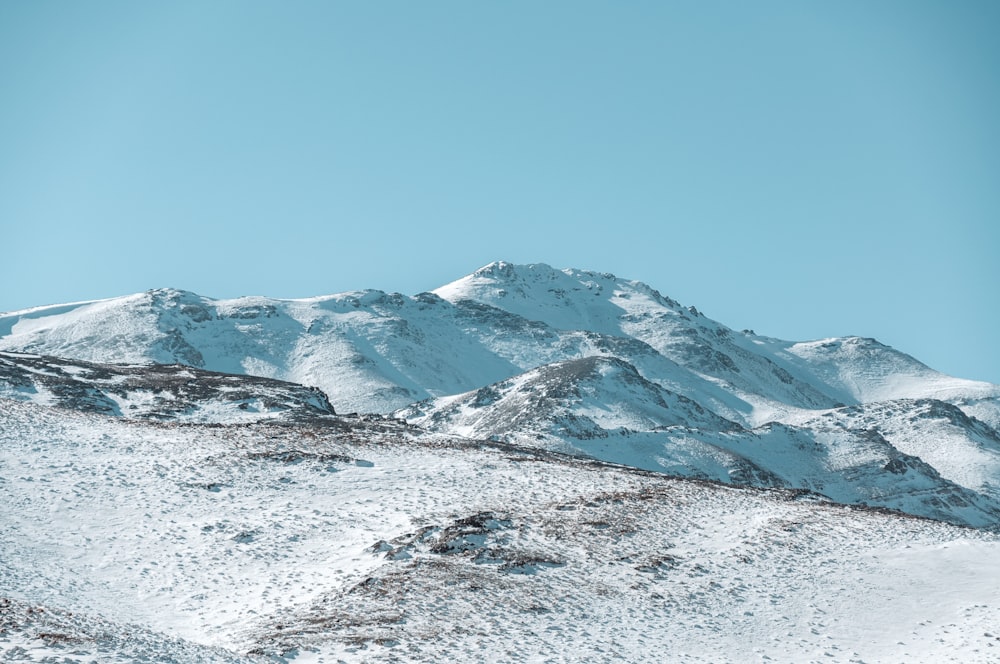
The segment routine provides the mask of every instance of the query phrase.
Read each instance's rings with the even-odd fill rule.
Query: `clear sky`
[[[250,294],[303,297],[369,287],[412,294],[449,282],[495,259],[607,271],[642,281],[730,326],[793,340],[852,334],[875,337],[947,373],[1000,382],[1000,1],[936,0],[561,2],[209,1],[132,2],[31,0],[0,3],[0,311],[172,286],[219,298]]]

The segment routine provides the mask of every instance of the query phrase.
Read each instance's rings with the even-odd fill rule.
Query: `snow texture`
[[[995,662],[1000,618],[1000,540],[997,535],[923,519],[828,503],[804,492],[740,488],[677,478],[535,449],[428,434],[391,420],[322,416],[312,423],[261,422],[223,427],[122,419],[3,399],[0,403],[0,496],[7,507],[0,517],[0,660],[9,661],[526,661],[860,661]]]
[[[368,290],[292,301],[253,297],[221,301],[167,288],[125,297],[0,313],[0,563],[0,660],[93,662],[416,661],[995,661],[1000,658],[1000,386],[946,376],[875,340],[857,337],[790,342],[732,330],[642,284],[603,273],[496,262],[431,293],[408,296]]]

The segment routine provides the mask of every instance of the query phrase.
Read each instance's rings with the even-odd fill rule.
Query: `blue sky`
[[[852,334],[876,337],[947,373],[999,382],[1000,272],[1000,3],[991,1],[687,2],[126,2],[0,2],[0,232],[6,250],[0,263],[0,310],[119,295],[168,285],[220,298],[251,294],[299,297],[370,287],[413,294],[439,286],[495,259],[609,271],[642,281],[730,326],[793,340]]]

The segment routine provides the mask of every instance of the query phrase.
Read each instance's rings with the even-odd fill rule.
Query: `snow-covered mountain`
[[[684,307],[642,283],[582,270],[555,270],[545,265],[517,266],[498,261],[434,292],[452,303],[471,301],[499,308],[558,330],[592,330],[611,338],[637,340],[688,372],[672,372],[610,351],[633,364],[645,377],[704,404],[715,395],[702,395],[686,380],[691,373],[723,388],[730,397],[716,400],[715,412],[750,426],[780,419],[796,409],[817,409],[899,398],[983,399],[991,404],[982,410],[996,412],[1000,386],[953,378],[934,371],[913,358],[870,339],[854,337],[797,343],[757,336],[750,331],[738,333],[702,315],[693,307]],[[733,394],[744,402],[732,401]]]
[[[1000,525],[1000,434],[1000,386],[948,377],[875,340],[857,337],[792,343],[732,330],[644,284],[603,273],[496,262],[432,292],[411,296],[369,290],[292,301],[254,297],[219,301],[182,291],[158,290],[115,299],[32,309],[0,315],[0,349],[94,362],[164,363],[287,381],[322,388],[338,411],[387,412],[434,431],[584,454],[645,469],[743,484],[805,488],[844,502],[876,505],[975,526]],[[225,397],[239,408],[232,415],[253,419],[306,402],[322,408],[314,393],[292,393],[284,386],[281,407]],[[193,419],[235,420],[216,408],[173,399]],[[92,384],[111,411],[121,408],[126,395]],[[126,398],[136,412],[139,391]],[[169,369],[186,378],[193,369]]]
[[[256,296],[220,301],[181,291],[159,290],[108,300],[30,309],[0,315],[0,349],[102,362],[177,363],[215,371],[263,376],[320,387],[338,410],[386,413],[427,398],[464,393],[553,362],[592,356],[611,356],[630,362],[646,379],[698,403],[724,418],[752,427],[799,411],[898,398],[944,398],[981,408],[975,415],[995,426],[1000,422],[999,387],[945,376],[903,354],[868,339],[851,338],[802,343],[783,342],[734,331],[666,297],[642,283],[591,272],[497,262],[433,292],[410,296],[363,291],[298,300],[275,300]]]
[[[996,661],[1000,642],[1000,433],[1000,386],[948,377],[873,339],[854,337],[793,343],[732,330],[640,283],[601,273],[496,262],[435,291],[410,297],[367,290],[294,301],[257,297],[218,301],[176,289],[0,314],[0,528],[0,660],[5,661],[610,661],[806,661]]]

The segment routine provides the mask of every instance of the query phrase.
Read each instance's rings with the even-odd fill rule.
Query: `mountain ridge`
[[[338,411],[390,414],[443,434],[487,438],[580,454],[661,472],[763,486],[788,486],[829,493],[837,501],[873,504],[985,528],[1000,523],[995,439],[1000,439],[1000,386],[949,377],[871,338],[846,337],[797,342],[738,332],[640,282],[601,272],[497,261],[432,291],[410,296],[370,289],[286,301],[257,295],[220,301],[178,289],[157,289],[129,296],[0,314],[0,351],[36,353],[80,362],[181,364],[209,371],[274,379],[319,388]],[[923,414],[953,409],[950,424],[933,424]],[[282,386],[286,407],[303,400]],[[947,450],[927,444],[933,435]]]
[[[872,395],[844,387],[858,376],[838,376],[846,360],[804,352],[811,346],[832,341],[786,342],[735,332],[645,285],[604,273],[576,270],[559,271],[543,264],[519,267],[497,261],[434,291],[411,296],[372,290],[286,300],[254,296],[220,301],[177,289],[160,289],[117,298],[0,313],[0,349],[99,361],[180,363],[228,373],[246,373],[318,386],[345,410],[389,412],[423,398],[459,393],[512,376],[539,365],[580,356],[621,353],[646,376],[713,408],[724,418],[755,424],[774,418],[770,412],[858,403]],[[943,389],[996,396],[1000,391],[987,383],[950,379],[883,345],[880,355],[908,358],[909,368],[920,367],[919,385],[937,382]],[[495,293],[496,276],[534,288],[528,310]],[[882,387],[880,398],[925,396],[908,385]],[[846,337],[833,343],[857,344],[861,337]],[[574,310],[586,312],[579,321],[566,318]],[[725,396],[703,381],[725,385]],[[813,374],[826,365],[826,381]],[[433,355],[433,362],[421,362],[420,354]],[[754,403],[738,403],[752,393]],[[336,374],[344,374],[346,380],[332,381]],[[649,362],[635,358],[644,352]]]

